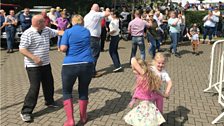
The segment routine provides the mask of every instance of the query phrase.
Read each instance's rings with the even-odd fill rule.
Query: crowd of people
[[[14,10],[10,10],[9,13],[9,15],[6,15],[6,13],[3,9],[1,10],[0,11],[1,25],[0,30],[1,28],[1,35],[4,31],[6,32],[7,48],[7,53],[13,53],[13,49],[15,41],[15,35],[17,31],[17,27],[20,27],[22,32],[23,32],[29,28],[30,28],[31,24],[32,16],[34,16],[30,14],[30,9],[28,8],[24,8],[23,13],[20,14],[16,16]],[[55,7],[57,8],[51,8],[49,12],[45,9],[43,9],[41,13],[44,17],[45,21],[45,25],[51,28],[59,30],[65,30],[71,26],[70,20],[70,16],[66,9],[63,9],[63,10],[59,7]],[[58,40],[59,43],[61,37],[59,36],[57,40]],[[19,26],[17,25],[20,24]]]
[[[76,14],[71,17],[65,10],[61,10],[60,7],[51,8],[49,14],[44,8],[40,14],[33,16],[29,14],[29,8],[25,8],[23,13],[19,17],[15,17],[15,12],[10,9],[10,15],[4,17],[1,9],[1,21],[4,20],[1,25],[1,29],[5,27],[7,37],[8,53],[13,52],[13,43],[17,24],[19,20],[23,32],[18,50],[24,55],[24,63],[30,83],[30,88],[25,98],[23,107],[21,111],[21,117],[23,121],[28,122],[32,121],[32,113],[36,105],[41,82],[45,99],[45,105],[49,107],[58,107],[58,105],[54,100],[54,82],[49,57],[50,42],[52,38],[58,36],[57,43],[58,51],[64,52],[65,56],[62,65],[61,77],[62,79],[63,104],[67,119],[63,126],[71,126],[75,125],[73,113],[73,101],[72,90],[76,80],[78,77],[79,106],[81,123],[85,124],[88,119],[86,110],[89,101],[88,94],[89,86],[92,78],[102,77],[102,73],[96,71],[97,62],[101,52],[104,51],[104,44],[106,40],[110,40],[109,51],[114,67],[113,72],[119,72],[123,70],[119,57],[118,48],[121,34],[126,31],[122,28],[125,27],[127,33],[131,35],[132,47],[129,61],[136,78],[136,82],[134,94],[129,105],[132,108],[136,100],[141,100],[140,104],[129,112],[124,118],[127,123],[134,126],[151,124],[160,125],[165,121],[162,115],[163,111],[163,98],[169,98],[170,93],[172,86],[171,78],[164,68],[165,62],[165,58],[161,51],[160,47],[167,39],[170,35],[171,44],[168,50],[177,57],[181,59],[181,55],[178,51],[178,43],[184,40],[185,35],[191,40],[193,50],[192,53],[198,55],[198,48],[200,41],[200,31],[196,22],[185,34],[186,28],[186,19],[184,11],[189,8],[186,3],[184,8],[181,6],[175,10],[165,9],[164,13],[159,8],[149,9],[142,9],[136,10],[133,14],[133,20],[131,20],[132,13],[128,12],[126,7],[120,14],[116,9],[100,8],[98,4],[93,4],[89,12],[83,17],[80,15]],[[215,9],[209,10],[207,15],[202,19],[204,22],[204,31],[202,44],[204,43],[208,34],[209,38],[208,44],[210,44],[218,23],[222,14]],[[151,56],[152,62],[146,62],[146,53],[145,38],[150,45],[148,52]],[[141,58],[136,58],[136,53],[139,46]],[[145,115],[142,116],[143,110]],[[150,118],[146,115],[151,115]]]

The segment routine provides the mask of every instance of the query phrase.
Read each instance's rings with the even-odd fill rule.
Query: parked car
[[[34,8],[30,9],[30,13],[32,16],[38,14],[40,14],[43,9],[47,9],[47,11],[49,11],[51,7],[52,6],[34,6]],[[22,35],[22,31],[21,26],[19,21],[18,19],[18,23],[15,36],[15,41],[16,43],[20,42],[20,36]],[[6,39],[6,32],[2,32],[1,36],[1,40],[3,43]],[[16,17],[19,19],[20,14],[23,14],[24,12],[24,10],[19,11],[17,14],[16,12]]]
[[[15,12],[18,12],[21,8],[19,5],[15,4],[8,4],[0,3],[1,9],[3,9],[6,13],[6,15],[8,15],[10,10],[15,10]]]

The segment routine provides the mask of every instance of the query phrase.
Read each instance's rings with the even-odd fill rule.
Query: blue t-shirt
[[[90,63],[93,62],[93,59],[90,46],[90,34],[89,30],[85,28],[82,26],[78,25],[74,25],[72,28],[65,30],[65,31],[62,37],[60,45],[65,45],[68,47],[65,58],[64,57],[63,65],[69,64],[73,64],[86,62]]]

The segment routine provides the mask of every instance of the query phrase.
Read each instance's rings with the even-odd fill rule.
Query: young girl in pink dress
[[[147,63],[140,59],[132,58],[131,61],[133,71],[136,75],[136,84],[134,90],[135,90],[131,101],[128,105],[132,108],[136,100],[140,100],[140,103],[127,114],[124,118],[125,122],[131,125],[136,126],[157,126],[165,122],[165,120],[162,115],[160,111],[154,104],[154,102],[155,102],[157,106],[157,99],[161,97],[167,97],[159,91],[161,84],[161,80],[154,71],[152,71],[151,67]]]

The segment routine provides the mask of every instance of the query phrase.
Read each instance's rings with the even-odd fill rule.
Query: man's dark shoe
[[[179,53],[175,53],[175,57],[181,58],[181,55]]]
[[[31,116],[31,114],[23,114],[21,113],[20,115],[23,121],[26,122],[32,122],[33,120]]]
[[[170,47],[169,52],[170,53],[172,53],[172,49]]]
[[[47,107],[52,108],[57,108],[61,106],[58,104],[59,103],[54,102],[50,104],[45,104]]]
[[[158,49],[157,52],[162,52],[162,50],[160,49]]]

